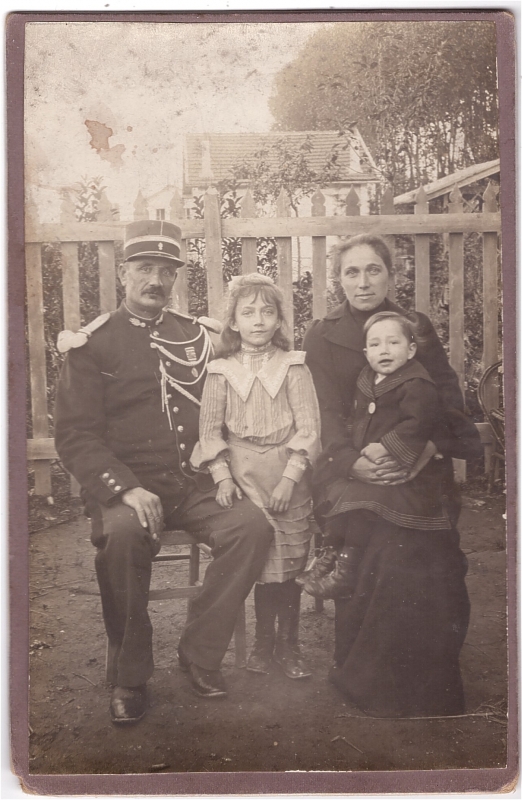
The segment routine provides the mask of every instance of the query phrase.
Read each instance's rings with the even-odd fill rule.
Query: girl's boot
[[[246,670],[263,674],[269,674],[275,640],[275,623],[277,612],[277,594],[280,584],[274,583],[255,583],[254,600],[256,619],[256,628],[254,645],[247,661]]]
[[[293,679],[299,679],[311,676],[311,672],[302,661],[299,646],[299,624],[301,587],[292,579],[278,585],[279,589],[278,602],[278,628],[274,653],[274,661],[279,664],[287,677]]]

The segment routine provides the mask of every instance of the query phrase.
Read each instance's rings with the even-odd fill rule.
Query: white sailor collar
[[[249,396],[255,382],[257,378],[272,399],[276,397],[282,386],[290,366],[304,364],[306,355],[304,351],[286,351],[276,348],[274,355],[261,368],[257,373],[253,373],[233,356],[226,359],[221,358],[210,362],[207,367],[208,373],[220,374],[224,376],[241,399],[245,402]]]

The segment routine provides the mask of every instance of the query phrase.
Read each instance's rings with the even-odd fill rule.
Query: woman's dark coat
[[[459,547],[459,536],[455,526],[458,515],[458,503],[453,503],[452,529],[432,531],[401,528],[382,518],[372,524],[359,568],[353,598],[336,601],[334,666],[329,676],[336,687],[360,708],[372,715],[399,717],[461,714],[466,709],[459,665],[459,656],[469,622],[469,602],[465,584],[466,560]],[[316,502],[332,499],[340,484],[348,484],[351,467],[360,455],[351,444],[347,424],[351,416],[357,377],[366,363],[362,329],[368,314],[353,313],[346,301],[322,320],[314,322],[304,340],[308,366],[312,373],[321,409],[323,453],[314,475]],[[415,314],[418,325],[418,360],[426,369],[437,387],[444,412],[440,427],[433,435],[433,441],[445,456],[448,490],[453,485],[451,457],[463,457],[480,454],[480,439],[463,412],[463,401],[457,377],[427,316]],[[347,529],[350,512],[331,519],[342,538]],[[404,311],[386,299],[377,310]]]

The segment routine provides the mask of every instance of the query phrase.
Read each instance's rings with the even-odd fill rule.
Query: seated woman
[[[421,313],[413,317],[419,344],[416,357],[436,386],[442,411],[430,437],[440,455],[440,495],[447,524],[446,529],[426,530],[399,528],[383,517],[369,529],[351,597],[336,599],[335,660],[330,675],[332,682],[365,712],[378,716],[413,716],[450,715],[464,713],[464,697],[458,657],[469,625],[469,601],[465,585],[466,561],[459,547],[459,536],[456,527],[459,511],[458,494],[454,483],[451,457],[472,457],[481,453],[479,436],[466,418],[458,379],[428,318]],[[324,319],[314,323],[305,338],[304,346],[320,404],[323,448],[314,477],[316,517],[327,534],[342,538],[351,512],[339,513],[325,521],[353,477],[362,483],[388,485],[408,481],[411,472],[390,453],[374,460],[355,449],[348,426],[352,414],[357,378],[365,365],[363,328],[370,316],[381,311],[404,312],[386,298],[392,266],[389,248],[379,236],[361,235],[339,244],[334,255],[334,276],[340,280],[347,300]],[[328,551],[316,566],[316,573],[331,571],[336,552]]]

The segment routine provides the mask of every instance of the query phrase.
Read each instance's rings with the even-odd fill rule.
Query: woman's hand
[[[352,465],[351,472],[351,476],[366,483],[374,483],[382,485],[386,485],[406,482],[409,478],[409,471],[399,465],[397,461],[390,456],[384,457],[378,460],[378,463],[374,463],[364,456],[362,456]]]
[[[287,511],[290,503],[295,483],[293,480],[285,476],[283,476],[278,484],[273,491],[268,506],[269,509],[277,513],[283,513]]]
[[[242,493],[240,489],[230,477],[219,482],[216,496],[216,500],[219,505],[224,508],[232,508],[234,495],[240,500],[242,499]]]

